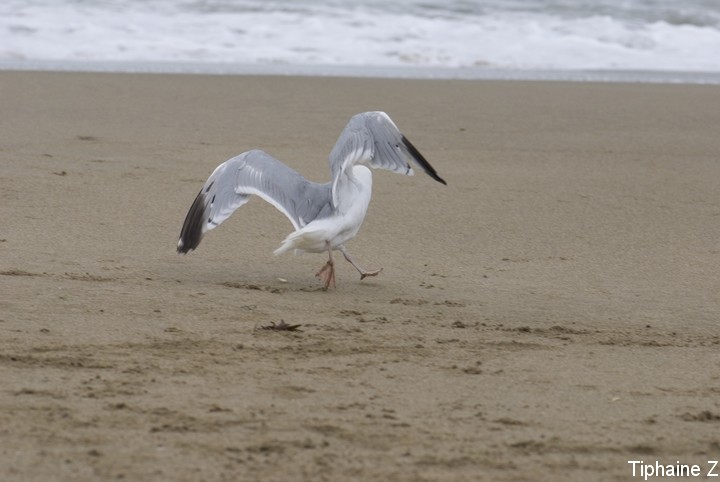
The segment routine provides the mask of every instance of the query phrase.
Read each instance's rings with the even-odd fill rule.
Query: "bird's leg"
[[[379,274],[382,270],[382,268],[373,271],[369,271],[365,270],[355,263],[351,256],[347,252],[344,246],[339,246],[339,249],[347,261],[352,264],[355,269],[359,272],[361,276],[361,280],[368,276],[375,276]]]
[[[332,249],[329,241],[326,241],[326,243],[328,250],[329,259],[325,265],[315,274],[322,280],[324,284],[324,289],[327,290],[331,283],[334,289],[335,287],[335,277],[334,264],[332,254]]]

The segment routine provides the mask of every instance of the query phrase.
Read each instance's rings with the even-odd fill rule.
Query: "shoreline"
[[[122,73],[217,75],[271,76],[294,77],[328,77],[351,78],[453,80],[530,81],[568,82],[636,83],[643,84],[720,85],[720,72],[597,70],[541,70],[497,69],[484,67],[466,68],[375,66],[262,64],[238,64],[203,62],[181,62],[73,61],[28,60],[18,61],[6,61],[0,61],[0,71],[13,72]]]

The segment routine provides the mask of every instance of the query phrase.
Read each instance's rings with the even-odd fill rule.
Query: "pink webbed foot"
[[[344,256],[347,261],[352,264],[352,265],[360,274],[362,280],[367,277],[372,276],[376,276],[381,273],[383,269],[381,268],[377,270],[373,270],[369,271],[364,269],[357,264],[355,262],[343,246],[340,246],[339,249]]]
[[[330,260],[314,275],[319,278],[323,283],[324,289],[326,290],[331,286],[336,289],[334,264],[332,260]]]
[[[360,271],[361,278],[359,279],[363,280],[365,277],[376,276],[382,272],[384,268],[380,268],[380,269],[372,271]]]

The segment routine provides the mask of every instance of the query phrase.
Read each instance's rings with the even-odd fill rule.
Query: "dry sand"
[[[0,82],[0,481],[321,481],[632,480],[629,461],[698,464],[720,458],[720,187],[720,86],[405,80],[4,72]],[[250,148],[263,148],[317,182],[327,180],[326,156],[347,119],[358,111],[385,109],[448,182],[446,188],[419,172],[414,178],[376,171],[374,197],[362,231],[348,247],[361,264],[385,268],[381,276],[360,282],[351,265],[339,264],[337,290],[322,292],[313,274],[325,261],[320,255],[273,257],[272,252],[292,227],[274,208],[256,199],[207,236],[196,252],[180,257],[174,250],[185,213],[204,180],[219,162]],[[267,331],[260,327],[283,321],[302,325],[301,332]]]

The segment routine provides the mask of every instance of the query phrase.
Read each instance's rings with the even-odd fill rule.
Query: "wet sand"
[[[720,282],[720,86],[419,80],[1,72],[0,87],[0,481],[254,481],[323,481],[632,480],[631,460],[705,465],[720,458],[719,346]],[[372,203],[360,235],[347,246],[361,264],[385,269],[379,277],[362,280],[345,261],[338,265],[337,289],[323,293],[314,274],[325,261],[321,255],[272,255],[292,226],[274,207],[253,199],[186,257],[174,252],[180,227],[193,198],[217,163],[246,150],[260,147],[315,181],[328,180],[326,157],[350,116],[366,110],[385,110],[449,183],[443,187],[419,171],[413,178],[376,170]],[[262,329],[282,322],[303,325],[295,332]]]

